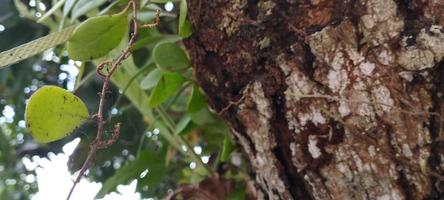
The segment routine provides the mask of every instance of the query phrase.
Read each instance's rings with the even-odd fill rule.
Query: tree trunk
[[[306,0],[188,0],[189,18],[196,31],[185,43],[192,59],[192,63],[198,82],[206,93],[210,105],[230,126],[234,135],[251,163],[257,188],[256,198],[264,199],[443,199],[444,147],[442,129],[444,106],[444,65],[441,61],[444,56],[444,0]]]

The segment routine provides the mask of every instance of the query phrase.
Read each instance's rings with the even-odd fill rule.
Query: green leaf
[[[77,0],[67,0],[64,5],[63,10],[63,16],[66,17],[73,7]]]
[[[182,38],[186,38],[190,37],[193,31],[191,22],[190,22],[187,20],[185,20],[183,25],[181,26],[179,30],[179,34]]]
[[[175,128],[174,134],[179,135],[185,135],[189,133],[198,127],[193,123],[190,116],[188,115],[186,115],[182,117],[178,123]]]
[[[167,100],[177,92],[180,88],[182,84],[185,80],[180,74],[172,72],[163,72],[161,78],[158,82],[156,86],[153,90],[150,97],[148,105],[151,107],[155,107],[161,104]]]
[[[165,34],[161,35],[160,34],[158,35],[151,35],[143,37],[142,35],[139,35],[139,39],[136,41],[132,47],[132,49],[133,51],[144,47],[148,47],[150,48],[155,45],[162,42],[176,42],[181,40],[182,38],[176,35],[169,35]]]
[[[160,69],[156,68],[153,70],[141,81],[140,86],[142,89],[147,90],[153,88],[158,83],[162,76]]]
[[[224,162],[228,160],[230,155],[233,151],[235,148],[234,144],[228,135],[224,137],[224,140],[223,147],[220,158],[220,161]]]
[[[75,5],[72,11],[71,18],[72,21],[83,15],[84,15],[90,11],[95,8],[97,8],[102,4],[108,0],[79,0]]]
[[[68,91],[64,89],[54,86],[44,86],[35,92],[30,98],[26,108],[25,114],[26,126],[31,134],[37,141],[46,143],[61,139],[67,136],[74,130],[80,126],[83,122],[89,118],[89,114],[86,106],[82,100]]]
[[[188,11],[187,2],[186,0],[181,0],[180,6],[179,21],[179,30],[182,27],[186,19]]]
[[[117,47],[124,36],[128,27],[127,11],[125,10],[117,14],[113,15],[100,16],[88,19],[75,29],[72,36],[68,42],[67,47],[68,53],[70,58],[76,60],[86,61],[104,56],[116,47]]]
[[[192,121],[198,125],[202,126],[203,125],[213,123],[215,122],[215,120],[212,113],[210,112],[208,108],[203,108],[195,112],[189,113],[190,117],[191,117]]]
[[[242,200],[246,199],[246,186],[243,184],[235,184],[237,185],[234,191],[233,190],[231,194],[230,192],[230,194],[227,198],[227,200]]]
[[[199,86],[193,85],[192,92],[188,104],[188,108],[187,108],[190,113],[196,112],[207,106],[207,104],[204,96],[200,91],[198,87]]]
[[[154,3],[149,3],[149,4],[147,3],[151,0],[146,0],[146,2],[144,6],[142,2],[140,6],[142,8],[146,8],[150,10],[154,10],[154,11],[158,10],[162,11],[163,9],[158,5]]]
[[[179,18],[179,26],[178,31],[179,29],[179,34],[182,38],[186,38],[190,36],[192,32],[192,27],[191,23],[187,20],[186,19],[188,11],[187,2],[186,0],[181,0]]]
[[[163,122],[164,121],[159,120],[154,122],[153,127],[157,128],[159,131],[159,135],[160,135],[172,146],[178,150],[182,149],[176,138],[173,134],[171,134],[169,130]]]
[[[108,5],[104,8],[102,9],[101,7],[99,14],[97,15],[103,15],[107,13],[113,8],[116,6],[120,5],[124,6],[122,5],[127,5],[129,0],[114,0],[116,1],[112,1],[112,3],[106,4]]]
[[[163,36],[159,35],[155,35],[151,36],[141,37],[139,36],[138,40],[134,43],[131,49],[134,51],[148,46],[151,45],[155,44],[160,41],[162,40]]]
[[[6,136],[4,132],[2,131],[0,131],[0,151],[1,153],[0,158],[0,162],[7,163],[13,163],[16,158],[16,153],[14,148],[10,142],[9,136]]]
[[[228,135],[230,131],[226,124],[222,121],[221,120],[217,120],[213,123],[204,125],[199,127],[203,132],[202,136],[203,140],[207,142],[206,148],[203,149],[205,154],[206,151],[207,152],[220,151],[220,149],[223,144],[224,138]]]
[[[183,69],[189,66],[189,62],[187,56],[182,48],[178,45],[174,43],[164,42],[166,43],[158,43],[153,50],[153,56],[154,60],[158,67],[162,69],[172,71],[176,71],[182,69]]]
[[[164,162],[153,163],[153,164],[149,166],[149,170],[148,175],[142,178],[138,179],[137,186],[138,188],[142,188],[146,186],[148,186],[148,192],[152,194],[156,194],[155,193],[154,191],[158,190],[160,184],[162,184],[163,180],[167,177],[171,175],[166,173],[168,173],[168,168],[163,164],[166,162],[162,161]]]
[[[102,187],[97,194],[95,198],[103,198],[107,194],[115,190],[118,185],[123,184],[127,184],[131,182],[131,181],[140,177],[141,173],[148,169],[149,171],[144,178],[149,178],[151,184],[161,181],[163,177],[167,170],[161,170],[165,168],[165,155],[160,156],[159,154],[164,154],[166,151],[154,151],[144,150],[137,159],[132,161],[128,161],[125,165],[116,171],[114,175],[109,178],[104,182]]]
[[[203,94],[202,94],[197,86],[193,86],[192,94],[190,97],[188,104],[188,108],[187,110],[193,122],[199,125],[203,125],[206,124],[213,123],[215,120],[211,112],[209,111],[208,106],[205,99]]]

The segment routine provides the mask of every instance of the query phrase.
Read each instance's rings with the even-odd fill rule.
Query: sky
[[[38,184],[39,191],[32,198],[32,200],[64,199],[65,199],[78,173],[71,175],[68,169],[67,164],[69,157],[81,140],[77,138],[63,147],[63,153],[56,154],[50,153],[48,157],[50,159],[34,156],[31,160],[26,158],[22,161],[27,169],[35,169],[37,176],[35,178]],[[83,178],[77,186],[71,199],[74,200],[92,200],[101,187],[101,183],[91,182]],[[114,192],[104,197],[103,200],[119,200],[123,199],[128,200],[138,200],[142,198],[139,193],[135,192],[137,181],[135,180],[128,185],[120,185],[116,188],[119,193]]]

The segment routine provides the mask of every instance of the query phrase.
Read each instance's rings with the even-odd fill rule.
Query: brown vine
[[[131,55],[131,49],[136,39],[138,32],[139,25],[137,22],[137,6],[135,0],[130,0],[125,10],[130,9],[132,10],[132,18],[131,16],[132,29],[131,36],[127,45],[127,46],[119,56],[114,60],[106,61],[99,64],[96,71],[98,75],[104,78],[102,89],[100,93],[99,107],[97,114],[92,116],[97,120],[98,129],[97,127],[97,134],[95,139],[90,145],[90,150],[87,157],[82,166],[77,177],[74,182],[71,188],[67,197],[67,200],[71,198],[74,190],[79,182],[81,178],[85,173],[95,156],[98,150],[105,149],[114,144],[117,140],[120,134],[120,123],[117,123],[114,128],[114,131],[110,139],[107,140],[103,138],[104,132],[105,132],[104,127],[106,123],[103,116],[105,100],[106,93],[109,87],[109,82],[111,77],[115,71],[121,64],[121,63]],[[157,26],[160,22],[160,10],[157,10],[155,22],[151,24],[145,24],[139,26],[142,28],[153,28]],[[103,73],[104,68],[107,73]]]

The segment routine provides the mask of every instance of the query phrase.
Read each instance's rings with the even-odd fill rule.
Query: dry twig
[[[98,150],[107,148],[116,142],[120,134],[120,123],[116,123],[111,139],[107,140],[104,140],[103,137],[105,131],[104,126],[106,122],[103,115],[104,111],[105,97],[109,87],[110,78],[121,63],[131,54],[131,48],[135,41],[138,33],[139,26],[136,19],[137,13],[137,8],[135,0],[130,0],[126,9],[132,9],[132,31],[131,36],[126,48],[123,50],[122,54],[117,57],[117,59],[109,61],[106,61],[98,65],[97,70],[97,74],[103,77],[104,79],[102,90],[99,94],[100,94],[99,108],[97,114],[93,115],[95,119],[96,117],[98,127],[96,139],[92,142],[90,146],[90,150],[87,157],[82,166],[77,177],[74,182],[72,187],[67,197],[68,200],[70,199],[76,186],[79,182],[81,178],[85,173],[92,161],[94,157]],[[151,28],[155,27],[159,24],[160,20],[160,12],[161,11],[157,10],[156,21],[152,24],[139,25],[143,28]],[[107,73],[103,73],[103,69],[106,69]]]

